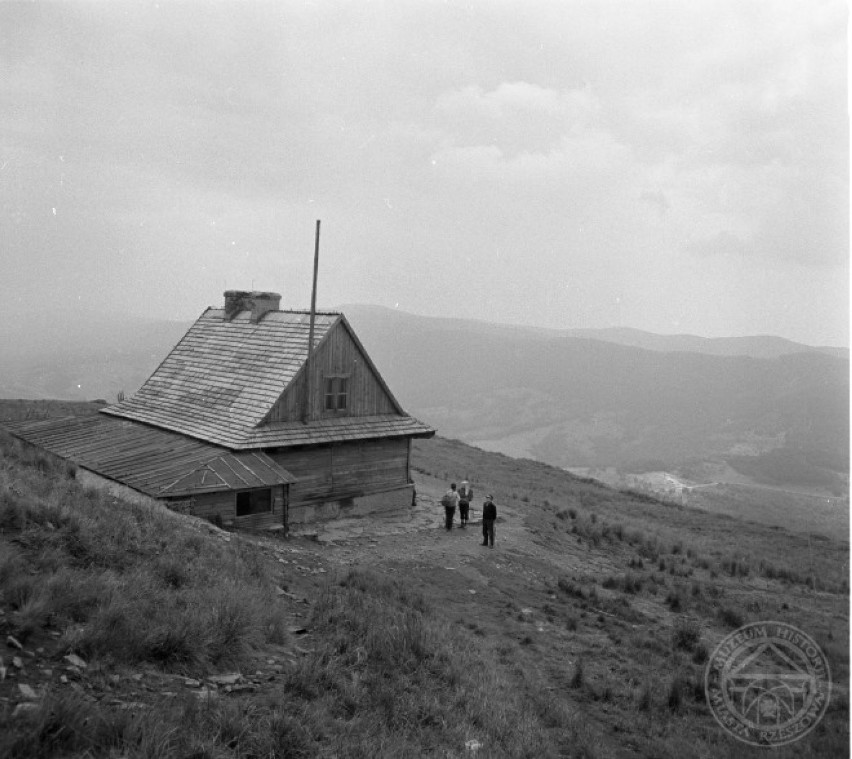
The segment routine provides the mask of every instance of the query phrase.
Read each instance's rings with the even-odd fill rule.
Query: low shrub
[[[667,595],[665,601],[672,612],[679,612],[683,610],[685,606],[685,603],[679,590],[672,590]]]
[[[730,607],[723,607],[718,610],[717,615],[721,622],[727,626],[735,629],[744,626],[744,617],[740,612]]]
[[[675,622],[672,632],[672,644],[674,649],[679,649],[688,651],[692,651],[700,640],[701,632],[700,626],[697,620],[691,619],[684,617],[680,617]]]
[[[575,664],[574,669],[569,684],[571,688],[578,689],[582,687],[584,683],[584,668],[582,659],[578,659]]]
[[[641,592],[643,585],[643,581],[641,577],[633,573],[626,574],[607,577],[602,583],[602,587],[609,589],[614,589],[629,594],[635,594]]]
[[[646,681],[641,688],[637,696],[636,707],[639,711],[651,711],[653,704],[653,694],[656,689],[651,683],[650,681]]]
[[[698,665],[705,664],[709,657],[709,653],[707,648],[703,642],[698,642],[693,651],[692,662]]]
[[[751,570],[750,566],[746,560],[741,558],[733,557],[731,558],[723,559],[720,563],[722,570],[732,577],[745,577],[749,576]]]
[[[667,706],[668,710],[674,713],[681,712],[689,685],[687,680],[681,672],[677,672],[670,681],[667,693]]]

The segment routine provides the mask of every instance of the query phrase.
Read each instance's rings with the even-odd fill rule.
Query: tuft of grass
[[[720,564],[722,570],[732,577],[745,577],[749,576],[751,569],[749,564],[745,559],[736,557],[732,557],[721,560]]]
[[[707,648],[703,641],[694,646],[692,658],[693,663],[700,665],[706,663],[709,657],[709,653]]]
[[[583,662],[580,657],[576,662],[574,668],[569,684],[571,688],[578,689],[582,687],[584,683],[584,671]]]
[[[643,584],[642,578],[632,573],[621,575],[610,575],[601,583],[603,588],[617,590],[629,594],[635,594],[641,592]]]
[[[684,611],[685,603],[682,594],[679,589],[673,589],[667,595],[665,601],[671,611],[676,612]]]
[[[653,706],[653,694],[655,689],[650,681],[646,681],[643,685],[638,694],[636,704],[636,708],[640,711],[650,711]]]
[[[686,679],[681,672],[677,672],[670,681],[667,693],[667,706],[668,710],[674,713],[678,713],[682,708],[688,686]]]
[[[694,650],[700,639],[701,634],[700,625],[697,620],[681,617],[676,620],[672,632],[672,645],[675,650],[685,650],[690,652]]]
[[[742,614],[738,611],[730,607],[721,607],[717,613],[718,617],[722,623],[731,628],[735,629],[743,626],[745,622]]]

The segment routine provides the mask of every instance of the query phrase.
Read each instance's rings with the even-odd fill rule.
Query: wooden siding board
[[[290,486],[290,507],[347,497],[408,484],[407,453],[408,444],[406,439],[384,441],[379,445],[368,443],[343,443],[330,447],[321,447],[313,449],[269,451],[270,457],[297,478],[297,482]]]

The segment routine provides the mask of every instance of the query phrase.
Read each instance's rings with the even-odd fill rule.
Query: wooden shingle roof
[[[155,498],[190,496],[197,493],[257,488],[296,482],[294,477],[264,453],[256,451],[234,452],[175,433],[138,423],[104,415],[10,422],[4,425],[11,434],[105,477],[119,482]]]
[[[304,445],[392,436],[431,436],[434,430],[406,414],[356,417],[303,422],[263,423],[272,407],[306,362],[310,324],[310,311],[270,311],[258,322],[251,321],[251,311],[243,311],[226,320],[224,310],[208,308],[133,397],[103,409],[102,413],[153,425],[233,450]],[[350,329],[341,314],[319,312],[315,317],[314,348],[339,321]]]
[[[237,447],[261,421],[305,362],[307,355],[310,316],[308,312],[273,311],[257,323],[251,323],[250,311],[243,311],[229,321],[224,318],[224,310],[211,308],[206,310],[133,397],[102,410],[106,413],[154,425],[227,447]],[[319,342],[331,326],[340,318],[339,314],[317,313],[315,323],[315,344]]]

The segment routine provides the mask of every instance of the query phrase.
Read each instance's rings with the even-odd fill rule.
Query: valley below
[[[754,482],[725,466],[718,465],[720,480],[707,482],[691,481],[678,472],[659,471],[636,474],[621,472],[612,467],[602,468],[580,467],[566,470],[578,476],[592,478],[616,489],[625,489],[648,494],[687,506],[769,525],[777,526],[805,534],[814,533],[823,536],[848,535],[850,530],[849,497],[838,497],[829,492],[811,492],[805,487],[764,485]]]

